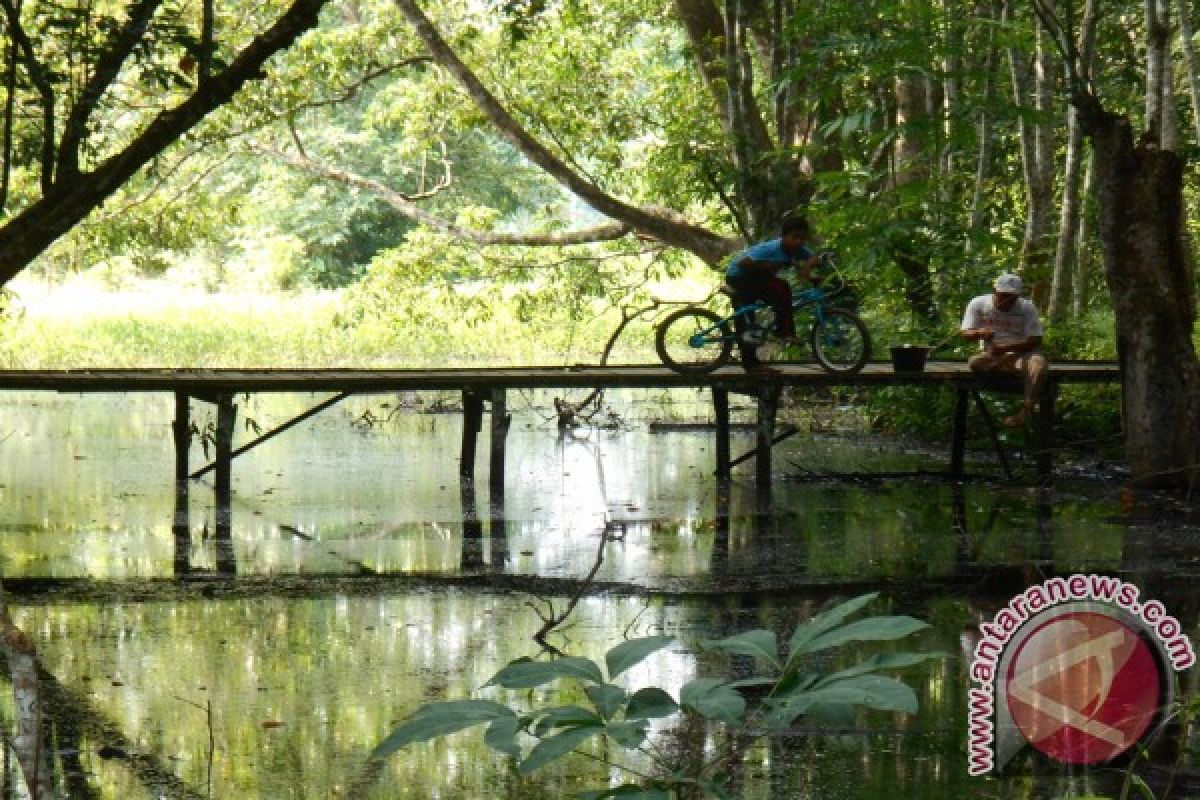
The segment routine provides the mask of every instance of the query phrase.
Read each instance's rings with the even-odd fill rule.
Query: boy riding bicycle
[[[806,218],[799,216],[789,216],[783,220],[779,238],[757,244],[734,256],[729,260],[725,274],[725,281],[732,291],[734,309],[760,301],[768,303],[774,311],[776,331],[781,345],[787,347],[796,342],[791,285],[777,274],[784,268],[794,265],[801,280],[808,281],[812,279],[812,270],[821,260],[807,248],[811,230]],[[756,353],[757,346],[745,341],[747,321],[743,315],[735,319],[737,339],[743,367],[749,374],[760,377],[775,375],[778,371],[760,363]]]

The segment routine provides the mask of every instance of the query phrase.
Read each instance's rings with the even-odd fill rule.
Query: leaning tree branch
[[[324,164],[298,153],[256,148],[256,152],[269,156],[290,167],[342,185],[367,191],[385,201],[395,210],[410,219],[446,235],[483,246],[566,246],[616,240],[625,237],[633,230],[629,225],[617,221],[589,228],[554,233],[514,234],[483,231],[466,228],[421,208],[414,200],[431,195],[428,190],[420,195],[407,195],[373,179]]]
[[[213,111],[229,102],[247,82],[264,77],[264,66],[269,58],[290,46],[301,34],[317,25],[320,10],[329,0],[294,0],[271,26],[256,37],[223,69],[179,104],[161,112],[123,148],[76,181],[53,185],[48,193],[0,227],[0,285],[7,283],[55,241],[85,218],[147,164],[194,127]],[[11,6],[11,0],[0,0],[3,5]]]
[[[532,162],[600,213],[626,224],[643,234],[691,252],[709,263],[716,264],[740,245],[740,241],[722,236],[689,221],[680,214],[662,209],[650,209],[634,206],[613,196],[572,169],[524,128],[460,58],[425,14],[416,0],[394,0],[425,45],[431,56],[459,82],[476,105],[502,134]]]

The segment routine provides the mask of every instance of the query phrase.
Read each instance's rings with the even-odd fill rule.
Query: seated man
[[[1023,286],[1020,276],[1003,274],[995,280],[993,293],[976,297],[968,304],[961,326],[961,334],[967,339],[981,342],[982,352],[969,359],[969,366],[975,373],[998,375],[1021,375],[1024,379],[1024,403],[1020,412],[1005,419],[1005,424],[1011,427],[1022,427],[1033,413],[1044,386],[1047,362],[1040,350],[1043,332],[1037,309],[1030,301],[1020,296]]]
[[[725,276],[726,282],[733,291],[733,305],[737,308],[761,301],[769,303],[775,313],[776,331],[783,346],[790,346],[795,340],[794,314],[792,306],[792,291],[789,283],[778,275],[781,269],[796,263],[798,276],[803,280],[811,280],[811,269],[818,264],[820,259],[809,251],[806,245],[810,235],[810,226],[805,218],[797,216],[788,216],[782,223],[781,237],[757,244],[734,256],[729,260]],[[776,374],[775,370],[765,366],[757,358],[755,345],[744,342],[746,324],[744,318],[738,317],[736,321],[739,348],[743,367],[750,374],[764,377]]]

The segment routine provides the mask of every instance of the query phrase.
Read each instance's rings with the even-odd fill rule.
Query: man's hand
[[[995,335],[993,330],[989,328],[976,328],[974,329],[963,329],[960,334],[966,339],[970,341],[982,341],[990,344],[993,340]]]

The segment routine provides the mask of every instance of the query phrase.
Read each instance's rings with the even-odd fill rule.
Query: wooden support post
[[[778,384],[765,384],[759,389],[758,404],[758,417],[756,433],[756,481],[760,487],[770,486],[772,474],[772,446],[775,435],[775,424],[781,388]]]
[[[175,392],[175,416],[172,424],[172,428],[175,451],[175,476],[177,493],[182,492],[186,496],[189,477],[189,456],[191,440],[190,397],[186,392]]]
[[[175,544],[173,564],[175,575],[182,575],[190,573],[190,553],[191,545],[190,528],[189,455],[192,436],[190,416],[190,398],[186,392],[175,392],[175,416],[172,424],[172,428],[175,451],[175,504],[172,531]]]
[[[1050,483],[1054,476],[1055,448],[1054,415],[1058,389],[1057,381],[1049,380],[1040,399],[1035,420],[1035,439],[1037,475],[1039,483]]]
[[[714,407],[716,435],[716,466],[715,473],[718,480],[724,482],[731,480],[730,447],[730,421],[729,398],[728,390],[714,386],[712,390]]]
[[[965,458],[967,420],[970,389],[959,385],[956,389],[956,398],[952,434],[951,475],[955,478],[962,478],[965,472],[964,468]]]
[[[216,397],[217,419],[215,436],[216,466],[215,470],[216,564],[218,573],[229,575],[236,574],[236,562],[232,541],[231,483],[233,438],[236,421],[237,409],[231,394],[223,393]]]
[[[215,490],[218,508],[224,500],[227,504],[231,497],[231,483],[232,445],[237,413],[237,408],[230,394],[220,394],[216,399],[217,417],[215,433]]]
[[[461,478],[474,479],[477,450],[477,438],[482,426],[483,408],[483,400],[476,392],[464,390],[462,394],[463,414],[463,424],[459,474]]]
[[[493,389],[491,395],[491,423],[489,487],[493,502],[503,498],[505,482],[506,437],[511,420],[506,404],[506,393],[504,389]]]

